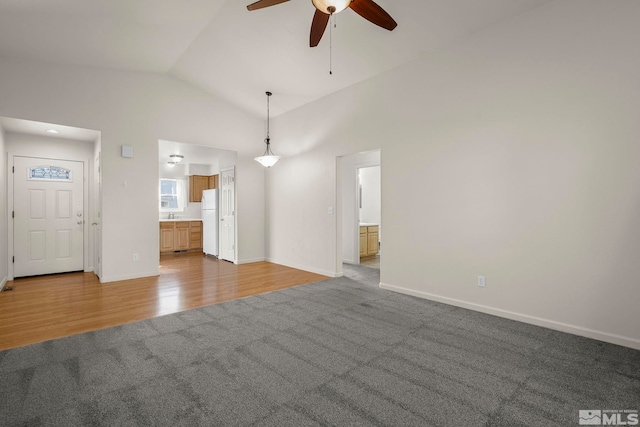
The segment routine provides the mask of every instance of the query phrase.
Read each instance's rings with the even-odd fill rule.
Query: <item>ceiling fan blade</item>
[[[289,1],[290,0],[260,0],[247,6],[247,9],[250,11],[272,6]]]
[[[310,36],[310,47],[316,47],[319,43],[324,33],[329,20],[330,19],[330,15],[320,11],[321,10],[316,9],[313,19],[311,27]]]
[[[391,31],[397,26],[396,22],[388,13],[372,0],[353,0],[349,7],[365,19],[381,27]]]

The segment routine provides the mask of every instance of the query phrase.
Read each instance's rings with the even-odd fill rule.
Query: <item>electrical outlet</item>
[[[478,276],[477,281],[477,286],[480,287],[485,287],[486,285],[486,280],[484,276]]]
[[[136,262],[139,261],[139,254],[137,253],[133,253],[132,256],[132,261]]]

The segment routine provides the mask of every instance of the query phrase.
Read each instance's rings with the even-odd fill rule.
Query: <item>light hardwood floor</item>
[[[161,255],[159,276],[100,284],[94,273],[74,273],[18,279],[7,283],[13,290],[0,293],[0,350],[136,321],[266,292],[327,279],[328,277],[266,262],[237,265],[195,253]]]

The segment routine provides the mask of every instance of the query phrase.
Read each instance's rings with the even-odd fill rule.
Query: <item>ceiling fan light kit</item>
[[[329,14],[333,14],[338,13],[342,11],[348,7],[352,0],[312,0],[312,2],[317,9],[325,13]]]
[[[316,10],[312,22],[310,34],[310,47],[317,46],[322,36],[329,21],[330,16],[340,12],[347,8],[351,9],[365,19],[381,27],[390,31],[396,28],[397,24],[395,20],[381,7],[372,0],[311,0]],[[251,11],[283,3],[290,0],[259,0],[247,6],[247,10]]]

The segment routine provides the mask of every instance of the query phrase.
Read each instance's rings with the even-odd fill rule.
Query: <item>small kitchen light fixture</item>
[[[254,158],[257,161],[265,167],[269,168],[276,164],[280,157],[273,154],[270,148],[269,123],[269,97],[273,94],[268,91],[266,92],[267,98],[267,132],[265,140],[266,146],[265,151],[262,156]]]
[[[167,163],[168,167],[174,167],[177,163],[178,162],[172,161],[168,161]]]
[[[46,132],[50,134],[59,134],[60,132],[58,130],[52,129],[47,129]]]
[[[175,164],[180,163],[184,158],[184,156],[183,155],[173,154],[168,157],[170,157],[170,161],[174,163]]]

